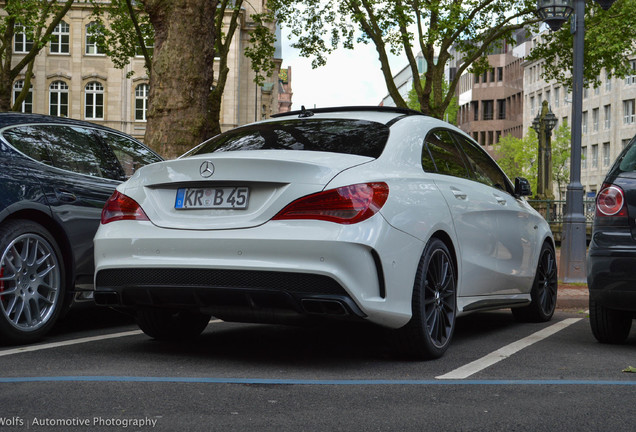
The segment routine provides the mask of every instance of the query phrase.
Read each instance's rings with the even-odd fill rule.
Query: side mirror
[[[528,196],[532,195],[531,187],[529,181],[522,177],[515,177],[515,186],[514,193],[516,197]]]

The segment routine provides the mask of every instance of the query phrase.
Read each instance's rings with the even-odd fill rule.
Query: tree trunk
[[[155,29],[155,44],[150,81],[149,106],[145,139],[145,143],[166,158],[175,158],[210,136],[219,128],[213,126],[220,120],[213,117],[210,94],[214,81],[214,44],[215,40],[214,21],[218,1],[202,0],[143,0],[143,5]]]

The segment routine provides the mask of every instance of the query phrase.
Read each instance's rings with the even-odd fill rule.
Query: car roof
[[[10,126],[32,124],[55,124],[77,126],[90,127],[112,132],[121,133],[121,132],[105,126],[90,122],[65,117],[61,117],[37,114],[10,112],[2,112],[0,115],[0,129]]]

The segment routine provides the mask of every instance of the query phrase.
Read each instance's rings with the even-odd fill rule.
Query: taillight
[[[596,216],[627,216],[627,211],[624,205],[624,191],[619,187],[614,185],[604,184],[602,189],[597,196],[596,205]]]
[[[101,223],[106,224],[114,221],[125,220],[149,220],[143,210],[136,201],[129,197],[116,191],[115,191],[105,204],[101,214]]]
[[[385,203],[388,197],[389,191],[388,184],[378,182],[346,186],[321,192],[298,199],[287,206],[272,219],[277,220],[304,219],[314,219],[328,221],[343,224],[354,224],[366,220],[378,212]]]

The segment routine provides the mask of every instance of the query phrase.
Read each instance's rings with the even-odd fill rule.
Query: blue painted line
[[[364,385],[431,385],[442,386],[473,385],[494,385],[498,386],[511,385],[567,385],[620,386],[636,386],[636,381],[596,380],[314,380],[290,379],[227,378],[185,377],[146,377],[124,376],[63,376],[59,377],[0,377],[0,383],[56,382],[133,382],[156,383],[191,383],[214,384],[251,384],[274,385],[316,385],[320,386],[327,385],[331,386]]]

